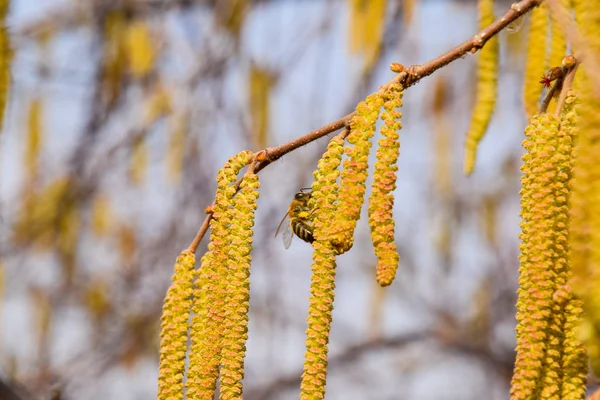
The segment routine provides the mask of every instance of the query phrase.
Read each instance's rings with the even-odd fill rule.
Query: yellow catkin
[[[525,132],[527,139],[522,143],[527,152],[523,156],[524,163],[522,167],[521,213],[522,221],[519,288],[517,307],[517,354],[511,388],[511,400],[537,398],[541,387],[546,353],[549,348],[549,333],[553,303],[552,299],[557,273],[553,260],[556,249],[553,240],[556,235],[555,224],[556,207],[554,204],[556,195],[553,186],[558,171],[552,159],[557,147],[556,138],[558,130],[558,120],[547,113],[533,117]]]
[[[30,179],[34,178],[37,173],[40,154],[42,147],[42,116],[43,112],[42,103],[39,98],[34,98],[29,105],[28,120],[28,131],[26,140],[25,163],[25,171]]]
[[[574,296],[572,288],[569,282],[572,278],[572,258],[569,257],[569,269],[565,275],[564,284],[565,299],[563,307],[564,322],[563,331],[563,344],[562,367],[561,371],[563,377],[561,395],[560,399],[576,400],[583,399],[585,395],[586,385],[588,358],[579,336],[579,329],[582,322],[583,312],[583,304],[582,300]],[[563,108],[560,127],[561,131],[560,137],[566,145],[570,146],[571,155],[569,168],[564,169],[572,176],[574,151],[573,146],[578,136],[578,112],[580,103],[576,92],[571,90],[567,95]],[[572,230],[570,208],[571,195],[569,198],[569,202],[565,207],[564,216],[569,222],[569,229]],[[565,244],[569,250],[569,256],[571,256],[571,239]],[[568,187],[571,192],[573,181],[571,177]]]
[[[563,341],[564,353],[562,363],[562,370],[563,378],[561,399],[568,400],[579,400],[584,398],[586,389],[588,365],[588,357],[579,337],[579,330],[583,316],[583,302],[571,295],[568,299],[565,309],[564,342]]]
[[[552,138],[555,151],[550,161],[555,165],[555,177],[552,183],[554,202],[553,216],[554,222],[552,235],[553,245],[553,253],[552,262],[556,276],[554,280],[556,290],[553,296],[553,303],[548,332],[549,337],[543,373],[541,395],[541,399],[555,399],[564,398],[564,394],[571,396],[579,392],[580,396],[574,398],[581,398],[585,389],[585,383],[579,387],[573,387],[574,380],[568,381],[569,375],[565,374],[565,362],[569,357],[576,356],[581,353],[581,344],[574,341],[567,343],[564,338],[570,327],[578,322],[572,312],[567,312],[567,308],[573,306],[573,299],[570,288],[567,284],[571,274],[569,236],[569,203],[571,188],[572,150],[574,135],[575,113],[573,109],[575,105],[575,96],[572,92],[568,98],[560,123],[560,131]],[[570,374],[585,373],[585,370],[579,371],[571,369]]]
[[[597,160],[600,153],[600,99],[595,89],[591,76],[597,72],[590,68],[594,63],[586,63],[584,58],[575,78],[574,87],[579,91],[581,98],[578,139],[575,148],[575,161],[573,175],[573,188],[571,212],[572,233],[571,237],[573,272],[573,288],[584,302],[584,320],[580,334],[585,343],[590,360],[590,365],[596,374],[600,374],[600,294],[597,289],[600,284],[600,212],[600,166]],[[575,16],[579,29],[589,44],[589,50],[597,54],[600,50],[600,15],[598,11],[600,0],[574,2]]]
[[[335,237],[336,232],[333,228],[331,222],[336,213],[337,205],[339,168],[344,151],[344,138],[339,134],[329,142],[327,149],[323,156],[319,161],[318,168],[314,173],[314,179],[310,207],[315,209],[313,223],[315,241],[313,257],[311,291],[306,342],[306,353],[301,385],[300,399],[324,399],[325,391],[329,335],[334,297],[335,256],[339,252],[332,243],[331,239]]]
[[[524,81],[524,89],[523,98],[525,111],[528,117],[538,113],[540,106],[540,99],[543,87],[539,82],[541,78],[545,73],[548,66],[547,61],[547,45],[549,16],[546,7],[538,7],[533,9],[531,13],[527,50],[527,54]]]
[[[581,304],[572,294],[569,284],[571,273],[569,231],[570,214],[569,205],[571,189],[572,151],[575,135],[575,94],[569,93],[560,123],[557,118],[548,114],[543,114],[533,117],[526,131],[527,138],[522,145],[528,151],[523,157],[523,166],[521,214],[522,218],[520,285],[517,306],[517,356],[511,390],[511,399],[582,399],[585,389],[585,376],[586,372],[585,353],[576,335],[576,330],[581,318]]]
[[[13,55],[13,51],[11,47],[10,38],[6,25],[6,19],[9,7],[9,0],[0,0],[0,131],[2,130],[3,124],[3,118],[9,92],[10,78],[10,68]]]
[[[193,309],[195,314],[192,323],[189,365],[186,385],[188,389],[187,396],[196,400],[212,400],[215,392],[221,356],[225,314],[225,303],[227,296],[227,284],[228,254],[231,244],[231,215],[228,211],[233,203],[233,197],[236,190],[234,184],[241,169],[250,163],[253,157],[253,152],[245,151],[230,158],[218,173],[217,180],[218,185],[212,215],[210,240],[207,253],[203,257],[194,295],[195,299]]]
[[[336,266],[335,259],[335,252],[331,243],[327,241],[323,242],[317,239],[313,244],[314,249],[313,256],[311,284],[306,336],[306,350],[304,366],[302,377],[300,399],[305,400],[323,399],[325,395],[329,334],[331,326],[335,283],[334,284]]]
[[[148,75],[151,71],[154,63],[155,51],[149,28],[145,22],[141,21],[135,21],[127,26],[125,38],[125,42],[129,64],[129,70],[133,77],[140,79]]]
[[[384,111],[381,116],[384,121],[384,125],[381,130],[383,138],[378,142],[379,146],[376,153],[377,160],[375,164],[374,179],[368,208],[372,242],[378,259],[376,278],[381,287],[390,285],[394,279],[400,258],[395,244],[393,212],[394,199],[393,192],[396,187],[396,174],[397,168],[396,164],[400,153],[399,131],[402,127],[400,120],[402,114],[397,110],[402,104],[402,88],[399,84],[389,89],[384,96]]]
[[[346,140],[351,146],[346,147],[345,152],[348,157],[343,163],[343,169],[341,173],[338,201],[338,209],[335,226],[338,231],[338,236],[335,240],[335,245],[343,252],[351,248],[353,244],[353,237],[356,224],[360,217],[365,195],[365,184],[368,174],[368,161],[371,145],[371,139],[375,130],[375,125],[379,116],[380,109],[383,104],[383,97],[379,94],[372,94],[357,106],[356,113],[351,122],[351,132]]]
[[[192,301],[195,260],[194,254],[188,251],[184,251],[178,256],[174,269],[172,283],[167,292],[164,302],[161,323],[160,359],[158,385],[158,400],[175,400],[184,398],[183,383],[185,368],[185,358],[187,349],[188,329],[188,320],[190,316]]]
[[[467,133],[465,148],[465,153],[464,170],[467,175],[471,174],[475,165],[478,145],[487,129],[493,113],[495,105],[497,93],[498,57],[498,41],[497,37],[492,37],[481,50],[478,61],[476,103],[473,112],[469,129]],[[485,27],[491,24],[494,20],[493,0],[479,0],[478,4],[479,16],[479,23],[481,28]]]
[[[309,209],[314,210],[313,217],[313,234],[316,240],[327,241],[335,238],[336,230],[335,225],[327,222],[335,219],[337,207],[337,200],[339,187],[337,181],[340,174],[339,169],[344,151],[344,139],[339,135],[330,140],[326,151],[318,163],[318,168],[313,174],[315,179],[311,188],[311,199],[309,205]]]
[[[257,205],[259,183],[257,175],[251,174],[246,176],[241,184],[240,191],[234,199],[234,206],[231,210],[231,235],[228,255],[227,300],[225,306],[224,332],[220,374],[220,400],[242,399],[242,380],[244,376],[244,361],[248,331],[248,316],[250,292],[250,270],[254,216]]]

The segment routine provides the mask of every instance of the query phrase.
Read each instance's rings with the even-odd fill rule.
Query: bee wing
[[[275,236],[277,236],[281,230],[282,232],[282,237],[285,249],[287,249],[290,247],[293,237],[293,233],[291,227],[291,222],[289,216],[289,210],[280,223],[276,231]]]
[[[287,223],[284,228],[282,235],[283,242],[285,249],[289,248],[292,242],[294,235],[289,218],[288,217],[287,222]]]

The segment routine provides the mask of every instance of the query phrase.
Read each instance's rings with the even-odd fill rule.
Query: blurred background
[[[358,102],[394,76],[387,68],[392,61],[408,65],[425,62],[472,36],[477,30],[476,1],[428,0],[44,0],[12,0],[8,26],[14,51],[9,101],[0,142],[0,380],[26,399],[151,399],[156,395],[159,323],[163,297],[170,282],[175,258],[192,240],[214,195],[216,170],[237,151],[280,145],[351,112]],[[467,178],[462,174],[463,144],[474,101],[476,56],[468,55],[405,91],[395,215],[397,244],[402,257],[395,284],[383,290],[375,282],[376,263],[365,215],[359,222],[354,249],[339,259],[327,392],[328,399],[507,399],[512,370],[518,261],[520,144],[526,120],[521,101],[527,21],[519,21],[500,35],[501,49],[499,99],[488,134],[481,144],[475,173]],[[327,143],[325,138],[289,154],[262,172],[252,265],[250,327],[244,388],[246,399],[297,399],[303,361],[312,247],[297,238],[287,252],[274,232],[295,193],[312,182],[312,172]],[[506,12],[510,2],[496,1],[497,14]]]

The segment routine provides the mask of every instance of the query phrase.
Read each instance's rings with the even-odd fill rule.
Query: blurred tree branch
[[[445,349],[451,352],[478,359],[488,366],[491,370],[495,370],[509,381],[513,367],[512,358],[509,362],[503,358],[498,358],[488,349],[473,346],[458,337],[453,341],[439,341],[437,332],[432,331],[418,332],[398,335],[392,337],[375,339],[347,347],[340,354],[331,356],[329,362],[329,374],[336,369],[354,362],[358,359],[380,351],[399,351],[407,347],[418,343],[432,340],[442,344]],[[300,386],[302,372],[296,372],[276,379],[264,387],[258,388],[250,388],[246,391],[245,398],[249,400],[266,400],[280,398],[282,392]]]

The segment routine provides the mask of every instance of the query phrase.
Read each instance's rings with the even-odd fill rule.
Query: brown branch
[[[451,50],[423,64],[409,68],[410,77],[403,83],[405,88],[413,85],[423,78],[430,75],[434,72],[455,60],[469,53],[474,53],[482,48],[486,42],[496,35],[514,21],[528,12],[532,9],[540,4],[544,0],[524,0],[517,3],[513,3],[508,11],[501,17],[475,35],[470,39],[457,46]]]
[[[415,65],[405,69],[399,64],[395,63],[394,67],[399,73],[388,83],[380,87],[379,93],[385,93],[391,84],[400,83],[406,88],[412,86],[425,77],[430,75],[441,68],[469,53],[474,53],[483,47],[487,41],[496,35],[514,21],[540,4],[544,0],[523,0],[512,4],[510,9],[501,17],[466,41],[447,52],[423,64]],[[259,162],[255,169],[256,174],[273,162],[295,150],[342,128],[348,125],[354,113],[350,113],[342,118],[280,146],[272,148],[267,148],[256,153],[256,158]],[[189,248],[190,251],[195,251],[206,232],[202,228],[208,225],[213,214],[208,214],[201,228]],[[237,185],[239,189],[239,180]]]
[[[263,150],[258,153],[257,158],[260,162],[256,170],[257,173],[268,165],[285,155],[303,146],[323,137],[344,127],[348,127],[353,116],[354,116],[354,112],[353,112],[333,122],[285,144],[274,148],[268,148]],[[383,95],[393,83],[397,83],[404,79],[409,75],[405,72],[401,72],[395,76],[392,80],[380,88],[379,93]]]

